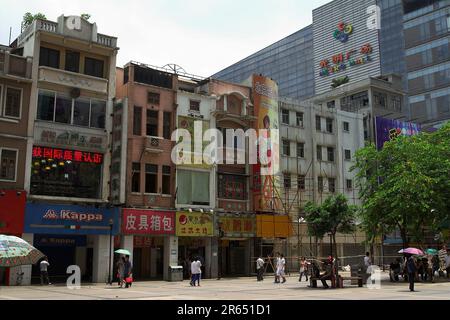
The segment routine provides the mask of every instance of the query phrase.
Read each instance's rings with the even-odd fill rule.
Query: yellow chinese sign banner
[[[293,229],[292,224],[288,216],[281,216],[261,215],[257,215],[256,219],[257,221],[257,237],[266,238],[287,238],[293,235]]]
[[[194,212],[176,212],[176,235],[182,237],[211,237],[214,235],[213,226],[213,216],[209,214]]]
[[[254,237],[256,233],[256,221],[254,216],[236,217],[224,216],[219,218],[220,225],[225,237],[233,237],[237,238],[248,237]]]

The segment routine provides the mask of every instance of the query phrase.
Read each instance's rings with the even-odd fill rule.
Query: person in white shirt
[[[48,274],[48,266],[50,265],[47,257],[44,257],[42,261],[40,263],[40,271],[41,275],[40,280],[41,278],[41,285],[45,285],[44,284],[45,281],[47,285],[51,285]]]
[[[366,256],[364,258],[364,265],[366,271],[372,264],[370,256],[370,253],[368,252],[366,252]]]
[[[198,257],[195,257],[191,264],[191,273],[192,275],[190,285],[192,286],[196,286],[196,281],[198,284],[199,287],[200,285],[201,271],[201,267],[202,265]]]
[[[275,279],[274,283],[278,283],[280,282],[279,271],[280,268],[279,268],[281,261],[280,254],[278,253],[276,253],[275,264]]]
[[[257,281],[263,281],[264,265],[264,260],[260,257],[259,257],[256,262],[257,276]]]
[[[281,276],[282,280],[283,279],[282,283],[284,283],[286,282],[285,273],[285,266],[286,262],[284,257],[281,253],[279,258],[278,259],[277,266],[278,284]]]

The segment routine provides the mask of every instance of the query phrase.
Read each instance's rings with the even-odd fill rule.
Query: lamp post
[[[113,223],[113,219],[110,219],[109,221],[110,233],[110,237],[109,254],[109,261],[108,278],[108,284],[111,285],[112,285],[111,270],[112,251],[112,239]]]

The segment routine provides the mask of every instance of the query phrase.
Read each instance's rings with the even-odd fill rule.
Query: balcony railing
[[[149,137],[144,137],[145,141],[144,142],[144,146],[145,152],[152,153],[160,153],[169,151],[170,152],[172,145],[172,141],[163,139],[164,138],[159,137],[155,137],[147,136]]]
[[[57,22],[39,19],[34,21],[31,25],[26,28],[18,38],[19,46],[27,39],[27,37],[38,31],[42,31],[50,33],[60,34],[63,33],[62,28],[60,28]],[[100,45],[112,48],[116,48],[117,44],[117,38],[93,32],[91,41]]]
[[[11,54],[7,51],[3,50],[0,50],[0,73],[11,76],[31,79],[31,60],[21,56]]]

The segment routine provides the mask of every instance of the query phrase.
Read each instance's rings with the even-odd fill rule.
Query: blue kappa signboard
[[[37,204],[27,203],[25,217],[25,222],[24,233],[50,234],[99,235],[110,235],[110,219],[113,223],[113,235],[119,234],[119,212],[118,208],[99,208],[87,206],[63,205]]]

